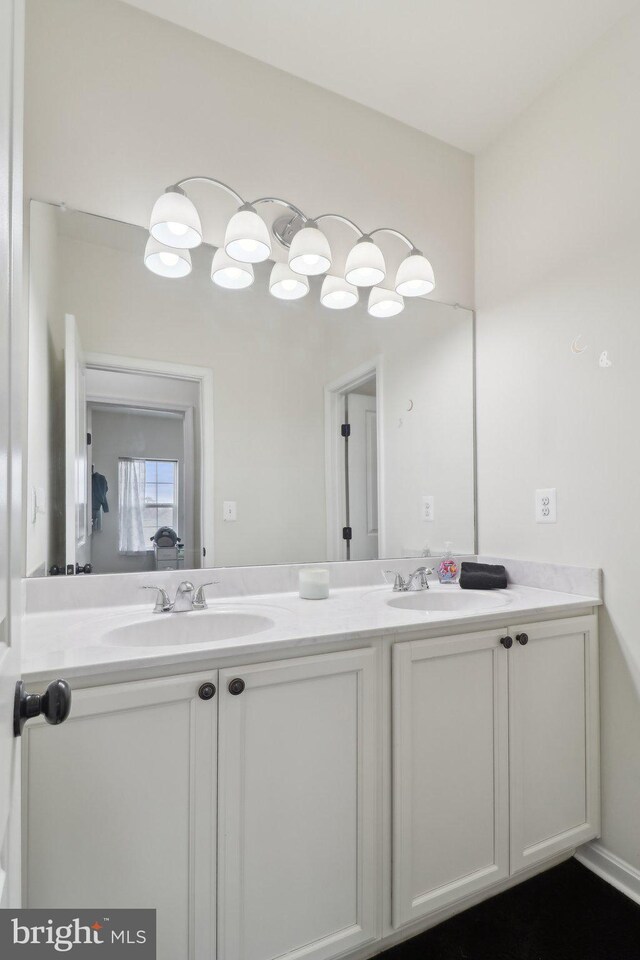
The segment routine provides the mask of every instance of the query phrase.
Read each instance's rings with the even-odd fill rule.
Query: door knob
[[[234,678],[229,682],[228,687],[229,692],[233,695],[236,696],[240,694],[244,691],[245,687],[245,682],[240,678]]]
[[[527,644],[529,639],[527,634],[525,633],[521,633],[516,635],[516,639],[520,645],[525,645]]]
[[[507,649],[511,648],[513,644],[513,639],[509,635],[504,637],[500,638],[500,643]]]
[[[42,714],[49,724],[56,725],[65,721],[69,715],[71,707],[71,689],[67,681],[60,679],[51,682],[43,694],[30,694],[25,689],[23,681],[16,682],[14,705],[14,736],[21,736],[25,722]]]

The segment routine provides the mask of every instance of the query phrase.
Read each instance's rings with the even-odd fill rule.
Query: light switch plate
[[[237,503],[234,501],[223,501],[223,518],[224,522],[233,522],[237,520]]]
[[[535,518],[537,523],[556,523],[557,521],[556,488],[546,488],[544,489],[539,489],[535,491]]]
[[[421,513],[422,520],[428,522],[433,522],[435,518],[434,511],[434,496],[422,496]]]

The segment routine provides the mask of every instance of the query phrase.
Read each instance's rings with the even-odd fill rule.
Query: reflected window
[[[131,554],[152,551],[151,539],[160,527],[166,526],[176,530],[178,525],[178,462],[173,460],[119,458],[119,549],[121,553]]]

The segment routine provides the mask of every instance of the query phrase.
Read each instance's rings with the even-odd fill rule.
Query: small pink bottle
[[[440,583],[456,583],[458,575],[458,565],[452,554],[450,542],[445,542],[445,553],[442,560],[438,566],[437,571]]]

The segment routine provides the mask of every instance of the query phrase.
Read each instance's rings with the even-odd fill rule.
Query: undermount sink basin
[[[204,644],[210,644],[247,636],[268,630],[275,625],[269,617],[253,613],[208,610],[203,611],[173,614],[159,614],[152,619],[119,627],[105,635],[106,642],[118,646],[166,646]]]
[[[489,609],[496,609],[508,605],[509,600],[503,596],[486,591],[464,590],[453,586],[449,589],[420,591],[398,594],[387,600],[388,605],[396,608],[429,612],[462,612],[485,611]]]

